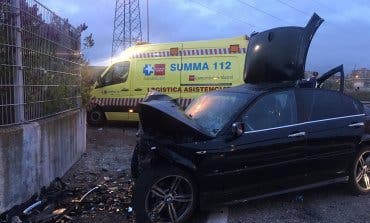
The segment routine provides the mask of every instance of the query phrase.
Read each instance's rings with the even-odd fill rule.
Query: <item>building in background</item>
[[[348,79],[352,82],[355,90],[366,91],[370,91],[370,70],[366,68],[360,68],[362,69],[354,70],[353,70],[351,74],[348,77]]]

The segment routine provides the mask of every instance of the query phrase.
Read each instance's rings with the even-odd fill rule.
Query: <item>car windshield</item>
[[[213,92],[206,94],[199,97],[190,104],[185,111],[185,115],[193,120],[206,131],[213,136],[216,136],[217,134],[230,120],[246,103],[251,97],[251,94],[228,92]]]

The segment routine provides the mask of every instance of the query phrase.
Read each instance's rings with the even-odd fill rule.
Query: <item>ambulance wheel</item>
[[[106,122],[106,118],[104,112],[99,109],[100,108],[95,108],[88,112],[87,113],[87,123],[92,126],[101,126],[105,124]]]

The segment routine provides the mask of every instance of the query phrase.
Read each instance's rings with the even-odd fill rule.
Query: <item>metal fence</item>
[[[36,0],[0,0],[0,122],[0,126],[22,123],[35,120],[60,113],[69,110],[79,108],[80,104],[81,61],[80,46],[80,31],[69,24],[67,20],[61,18]]]

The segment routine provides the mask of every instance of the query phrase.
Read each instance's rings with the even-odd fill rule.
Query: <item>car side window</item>
[[[362,106],[355,100],[339,92],[335,91],[314,89],[299,89],[297,95],[298,104],[299,108],[299,112],[303,121],[312,121],[325,119],[345,116],[354,115],[362,113]]]
[[[104,84],[105,86],[110,85],[112,85],[126,82],[128,78],[129,70],[130,66],[130,62],[126,61],[124,62],[120,62],[112,65],[111,67],[104,76],[104,80],[103,78]]]
[[[297,123],[297,114],[296,101],[294,91],[287,91],[277,92],[265,95],[260,98],[243,114],[242,119],[245,125],[246,131],[252,131],[272,128],[282,126],[293,124]]]

